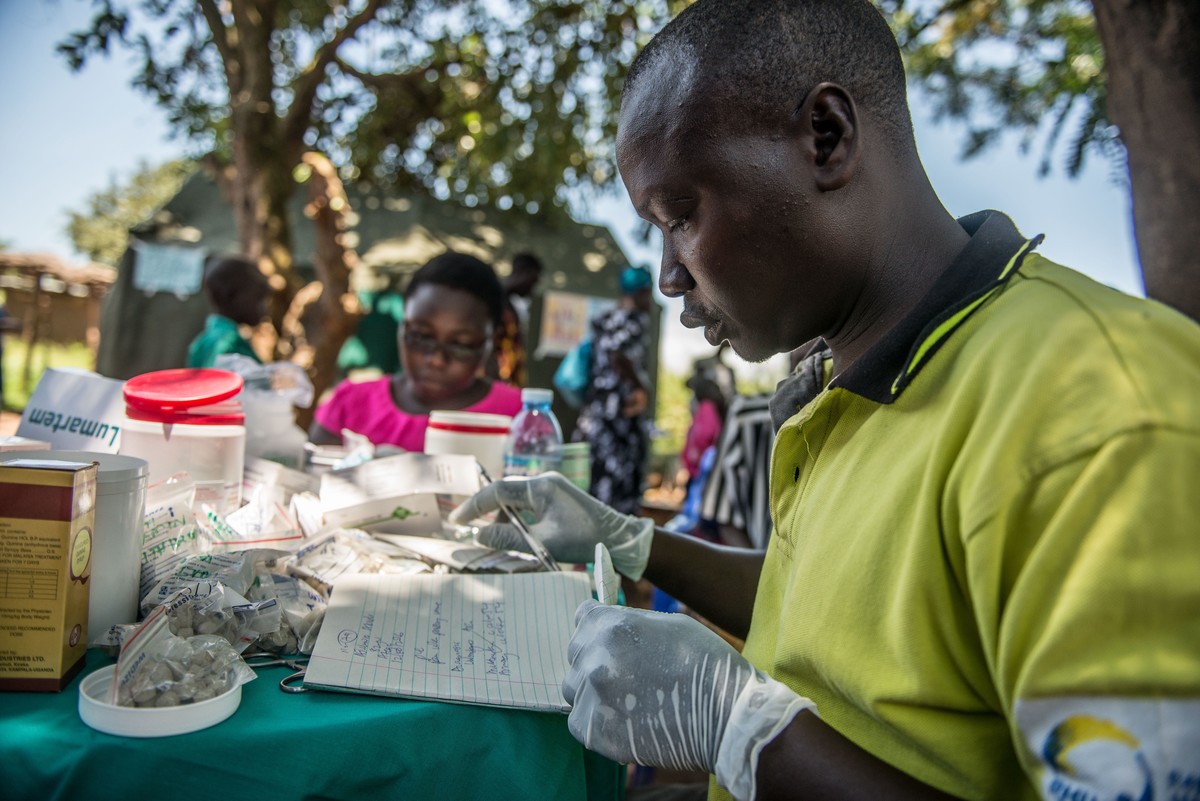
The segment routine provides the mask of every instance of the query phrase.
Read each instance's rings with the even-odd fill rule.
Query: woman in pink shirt
[[[426,263],[412,276],[405,292],[405,319],[398,331],[403,373],[364,382],[342,381],[328,401],[317,408],[308,437],[316,444],[341,444],[343,429],[365,436],[376,445],[390,444],[411,451],[423,451],[429,411],[461,410],[514,416],[521,408],[519,389],[486,378],[481,371],[491,352],[495,329],[503,314],[504,292],[492,268],[476,258],[450,251]]]

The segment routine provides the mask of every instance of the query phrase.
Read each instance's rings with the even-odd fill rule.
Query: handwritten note
[[[560,687],[567,668],[566,649],[574,627],[574,611],[582,601],[591,597],[590,581],[585,573],[558,572],[509,575],[350,575],[338,579],[305,678],[305,686],[347,691],[549,711],[568,711]]]

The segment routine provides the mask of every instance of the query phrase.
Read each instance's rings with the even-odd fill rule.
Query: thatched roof
[[[50,275],[68,284],[77,284],[91,287],[111,285],[116,278],[116,269],[97,263],[72,264],[51,253],[0,251],[0,272],[15,272],[21,275],[30,277],[44,275]]]

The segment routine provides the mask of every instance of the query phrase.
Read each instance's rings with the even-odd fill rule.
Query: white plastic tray
[[[107,703],[116,666],[110,665],[96,670],[81,681],[79,688],[79,714],[84,723],[96,730],[114,735],[143,738],[169,736],[196,731],[212,726],[231,716],[240,704],[242,692],[240,685],[215,698],[192,704],[159,708],[142,708],[121,706]]]

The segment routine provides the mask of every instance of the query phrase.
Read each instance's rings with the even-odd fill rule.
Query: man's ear
[[[814,181],[820,191],[834,191],[848,184],[853,177],[861,157],[860,140],[856,107],[848,92],[836,84],[822,82],[812,89],[796,112],[803,138],[810,153],[814,170]]]

